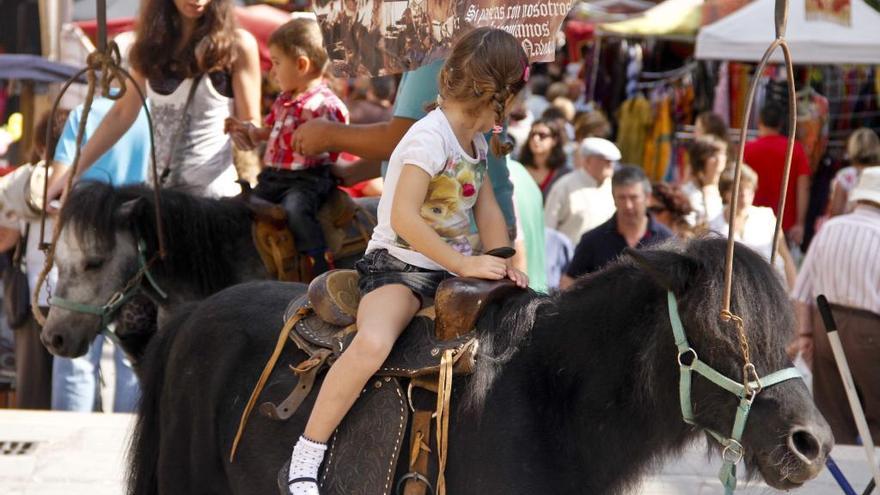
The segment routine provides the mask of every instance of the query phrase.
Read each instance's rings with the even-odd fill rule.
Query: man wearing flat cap
[[[545,219],[545,227],[557,230],[566,236],[575,246],[584,233],[598,226],[607,220],[614,214],[615,208],[611,190],[611,178],[615,164],[621,157],[621,151],[611,142],[603,138],[590,137],[581,141],[575,157],[575,170],[559,179],[552,187],[547,197],[544,213]]]

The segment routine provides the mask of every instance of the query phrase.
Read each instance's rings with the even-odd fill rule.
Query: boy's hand
[[[486,255],[478,256],[463,256],[459,264],[455,271],[459,276],[485,279],[492,280],[499,280],[505,277],[508,272],[506,261],[497,257]]]
[[[529,280],[527,275],[519,270],[511,266],[507,268],[507,272],[506,276],[515,283],[518,287],[523,288],[527,288],[528,286]]]
[[[253,138],[252,129],[256,127],[249,122],[243,122],[233,117],[228,117],[224,123],[224,132],[230,135],[236,147],[243,150],[250,150],[256,148],[257,144]]]

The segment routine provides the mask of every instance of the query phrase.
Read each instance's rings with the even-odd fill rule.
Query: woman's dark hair
[[[709,111],[705,111],[696,116],[695,124],[697,121],[707,135],[714,136],[721,140],[728,141],[728,127],[721,116],[716,113]]]
[[[168,77],[185,78],[204,73],[231,70],[236,58],[236,34],[232,0],[213,0],[208,3],[202,16],[197,19],[195,29],[186,45],[178,46],[182,33],[182,20],[173,0],[146,0],[139,15],[136,39],[129,54],[132,67],[148,79],[160,79]]]
[[[663,205],[663,209],[669,212],[676,221],[684,221],[685,217],[692,212],[692,206],[687,196],[677,187],[664,182],[655,182],[652,186],[652,195],[657,201]]]
[[[527,167],[535,167],[534,156],[530,148],[530,143],[534,129],[537,125],[542,125],[548,128],[556,142],[551,150],[547,161],[547,165],[550,170],[555,170],[563,167],[568,162],[564,148],[565,142],[565,135],[557,119],[552,119],[542,118],[533,122],[531,129],[520,151],[520,162]]]
[[[55,149],[60,138],[70,112],[69,109],[59,108],[53,116],[51,110],[45,111],[40,117],[34,129],[34,137],[32,147],[30,151],[30,161],[33,165],[44,159],[44,157],[51,161],[55,153]],[[47,143],[47,132],[51,125],[51,131],[49,134]]]
[[[711,135],[707,135],[695,139],[688,148],[688,155],[690,162],[692,172],[696,174],[704,171],[707,162],[711,157],[720,152],[725,150],[727,146],[726,142],[719,139]]]

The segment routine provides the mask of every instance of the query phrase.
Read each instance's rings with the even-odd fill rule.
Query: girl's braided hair
[[[445,63],[439,75],[439,94],[442,99],[449,99],[467,103],[471,112],[475,116],[488,105],[492,105],[495,113],[495,127],[502,126],[506,116],[508,102],[523,89],[528,78],[529,66],[528,57],[515,37],[503,30],[487,27],[473,29],[459,39]],[[492,152],[496,157],[508,154],[512,150],[513,144],[506,140],[502,140],[500,133],[494,131],[490,143]]]

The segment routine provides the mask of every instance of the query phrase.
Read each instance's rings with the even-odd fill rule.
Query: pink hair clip
[[[530,65],[526,61],[523,73],[522,79],[524,82],[528,82],[530,75]]]
[[[502,134],[503,130],[503,127],[500,125],[495,125],[492,130],[492,134],[497,135],[498,135]]]

